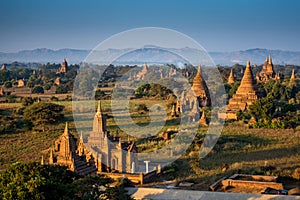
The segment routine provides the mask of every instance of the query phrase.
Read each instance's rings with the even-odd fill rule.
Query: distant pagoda
[[[61,65],[61,69],[60,67],[56,73],[57,74],[63,74],[67,73],[68,69],[68,64],[66,59],[65,57]]]
[[[5,71],[6,70],[8,69],[6,67],[5,64],[2,64],[1,70]]]
[[[277,73],[275,73],[273,64],[271,55],[269,53],[269,55],[266,59],[262,67],[261,73],[260,71],[259,74],[256,75],[256,80],[259,82],[267,82],[267,81],[272,79],[273,80],[278,80],[280,79],[280,75]]]
[[[199,64],[197,72],[193,80],[192,90],[194,91],[196,97],[197,97],[199,104],[200,107],[207,106],[211,105],[210,104],[210,98],[208,89],[206,84],[202,76],[200,66]]]
[[[237,91],[229,101],[229,103],[226,108],[226,118],[229,119],[237,119],[236,112],[241,111],[248,109],[249,105],[250,105],[258,99],[255,82],[253,78],[252,72],[251,70],[250,61],[248,61],[246,67],[243,78],[242,77],[241,83]]]
[[[146,63],[145,62],[142,69],[137,75],[138,80],[144,80],[146,75],[148,71],[148,67]]]
[[[230,84],[233,84],[235,82],[235,78],[233,73],[233,69],[231,67],[230,73],[228,78],[228,82],[226,83]]]

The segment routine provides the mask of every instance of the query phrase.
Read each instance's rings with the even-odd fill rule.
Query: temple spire
[[[294,80],[295,78],[295,73],[293,68],[291,78],[289,79]]]
[[[66,136],[69,137],[69,133],[68,122],[66,122],[65,129],[64,130],[64,134],[62,134]]]
[[[98,102],[97,113],[95,114],[100,115],[102,114],[101,102],[99,99]]]
[[[202,76],[201,71],[200,65],[198,65],[198,70],[195,76],[193,81],[192,90],[194,91],[195,95],[199,100],[199,105],[202,106],[206,106],[210,105],[210,101],[209,92],[206,84]]]
[[[230,73],[228,79],[228,84],[231,84],[235,82],[234,73],[233,75],[233,70],[231,67]]]
[[[250,62],[251,61],[247,61],[246,67],[243,78],[242,77],[241,83],[236,93],[237,94],[243,94],[252,93],[256,91],[254,79],[252,73]]]
[[[205,113],[203,110],[202,113],[199,123],[199,124],[203,126],[208,126],[207,121],[205,114]]]
[[[51,148],[50,150],[50,155],[49,160],[49,164],[53,164],[54,162],[53,150]]]

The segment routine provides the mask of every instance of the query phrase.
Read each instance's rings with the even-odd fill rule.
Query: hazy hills
[[[237,63],[245,64],[247,60],[251,60],[251,63],[262,64],[265,60],[266,56],[270,53],[273,59],[273,64],[291,64],[300,65],[300,52],[295,51],[275,50],[260,49],[251,49],[243,51],[225,52],[208,52],[216,64],[230,66]],[[67,49],[53,50],[44,48],[42,49],[26,50],[13,53],[4,53],[0,52],[0,63],[24,62],[25,63],[31,62],[40,63],[60,63],[66,57],[69,63],[79,63],[83,61],[90,52],[89,50]],[[178,63],[180,60],[176,54],[153,48],[145,48],[146,52],[138,51],[131,52],[130,55],[123,55],[123,53],[131,49],[110,49],[98,51],[93,55],[96,60],[106,63],[109,60],[113,60],[118,58],[116,63],[127,64],[141,64],[145,62],[152,63],[158,63],[159,61],[172,62]],[[190,48],[184,48],[180,49],[168,49],[171,51],[179,54],[183,52],[191,57],[196,59],[199,54],[198,50]]]

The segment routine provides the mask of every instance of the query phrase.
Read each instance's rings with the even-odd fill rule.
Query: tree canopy
[[[130,199],[130,196],[124,192],[124,188],[120,185],[113,187],[108,186],[113,182],[110,178],[100,175],[81,177],[77,175],[73,172],[66,169],[66,167],[54,165],[41,165],[38,163],[14,163],[12,166],[0,175],[0,198],[5,200],[12,199],[26,200],[29,199],[45,199],[43,200],[52,199],[118,199]]]
[[[24,109],[24,120],[31,122],[32,124],[36,126],[41,125],[43,126],[43,131],[45,131],[45,125],[59,122],[64,117],[62,113],[64,106],[59,105],[51,103],[39,102],[38,102],[29,106]]]

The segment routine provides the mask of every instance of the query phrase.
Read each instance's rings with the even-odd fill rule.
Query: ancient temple
[[[25,87],[26,83],[27,82],[23,79],[20,79],[16,82],[18,83],[18,87]]]
[[[3,88],[1,86],[0,91],[0,96],[4,96],[5,94],[5,92]]]
[[[290,79],[290,80],[294,80],[296,77],[295,76],[295,72],[293,68],[292,73]]]
[[[80,141],[79,139],[78,145],[73,135],[69,132],[67,123],[64,132],[55,143],[55,149],[50,151],[49,164],[55,164],[67,166],[71,170],[83,175],[106,172],[134,173],[139,169],[137,157],[137,149],[134,141],[122,142],[121,138],[117,135],[113,138],[106,129],[106,117],[103,113],[101,107],[101,103],[99,100],[97,111],[94,117],[92,130],[89,135],[85,143],[81,132]]]
[[[97,170],[97,169],[94,163],[94,159],[92,155],[91,155],[86,152],[86,155],[80,154],[78,154],[77,146],[76,144],[77,140],[76,139],[70,132],[68,127],[68,123],[66,123],[65,129],[63,134],[55,141],[55,145],[54,149],[50,149],[49,164],[55,164],[65,166],[67,166],[70,170],[75,172],[81,175],[96,174]],[[80,140],[79,144],[83,141],[81,137]]]
[[[8,69],[6,68],[5,64],[2,64],[1,70],[3,70],[3,71]]]
[[[262,67],[261,73],[260,71],[259,74],[256,75],[256,81],[259,82],[266,82],[271,79],[275,80],[279,80],[280,78],[280,77],[279,73],[275,73],[273,64],[271,56],[269,55],[266,59]]]
[[[200,107],[207,106],[211,105],[210,104],[210,98],[208,89],[206,84],[202,76],[200,66],[199,64],[198,69],[193,81],[192,89],[194,92],[196,97],[197,97],[199,104]]]
[[[296,79],[295,73],[293,68],[292,73],[290,79],[290,83],[289,83],[291,87],[294,83],[295,78]]]
[[[258,99],[258,95],[257,95],[255,82],[253,78],[252,72],[250,64],[250,61],[248,61],[246,67],[243,78],[242,77],[241,83],[236,92],[233,96],[229,101],[229,103],[226,108],[226,118],[229,119],[237,119],[236,112],[241,111],[248,109],[249,105],[250,105]]]
[[[231,67],[230,73],[228,78],[228,82],[226,83],[230,84],[233,84],[235,82],[235,78],[233,73],[233,69]]]
[[[65,57],[61,65],[61,67],[57,70],[56,74],[62,74],[60,73],[64,74],[67,73],[68,68],[68,64],[66,59]]]
[[[60,78],[58,76],[54,81],[55,86],[56,85],[60,85],[61,83]]]
[[[202,113],[201,117],[199,121],[199,124],[202,126],[208,126],[207,119],[204,111],[202,111]]]
[[[142,69],[137,75],[137,79],[140,80],[144,80],[146,75],[148,71],[148,67],[146,63],[145,62]]]

